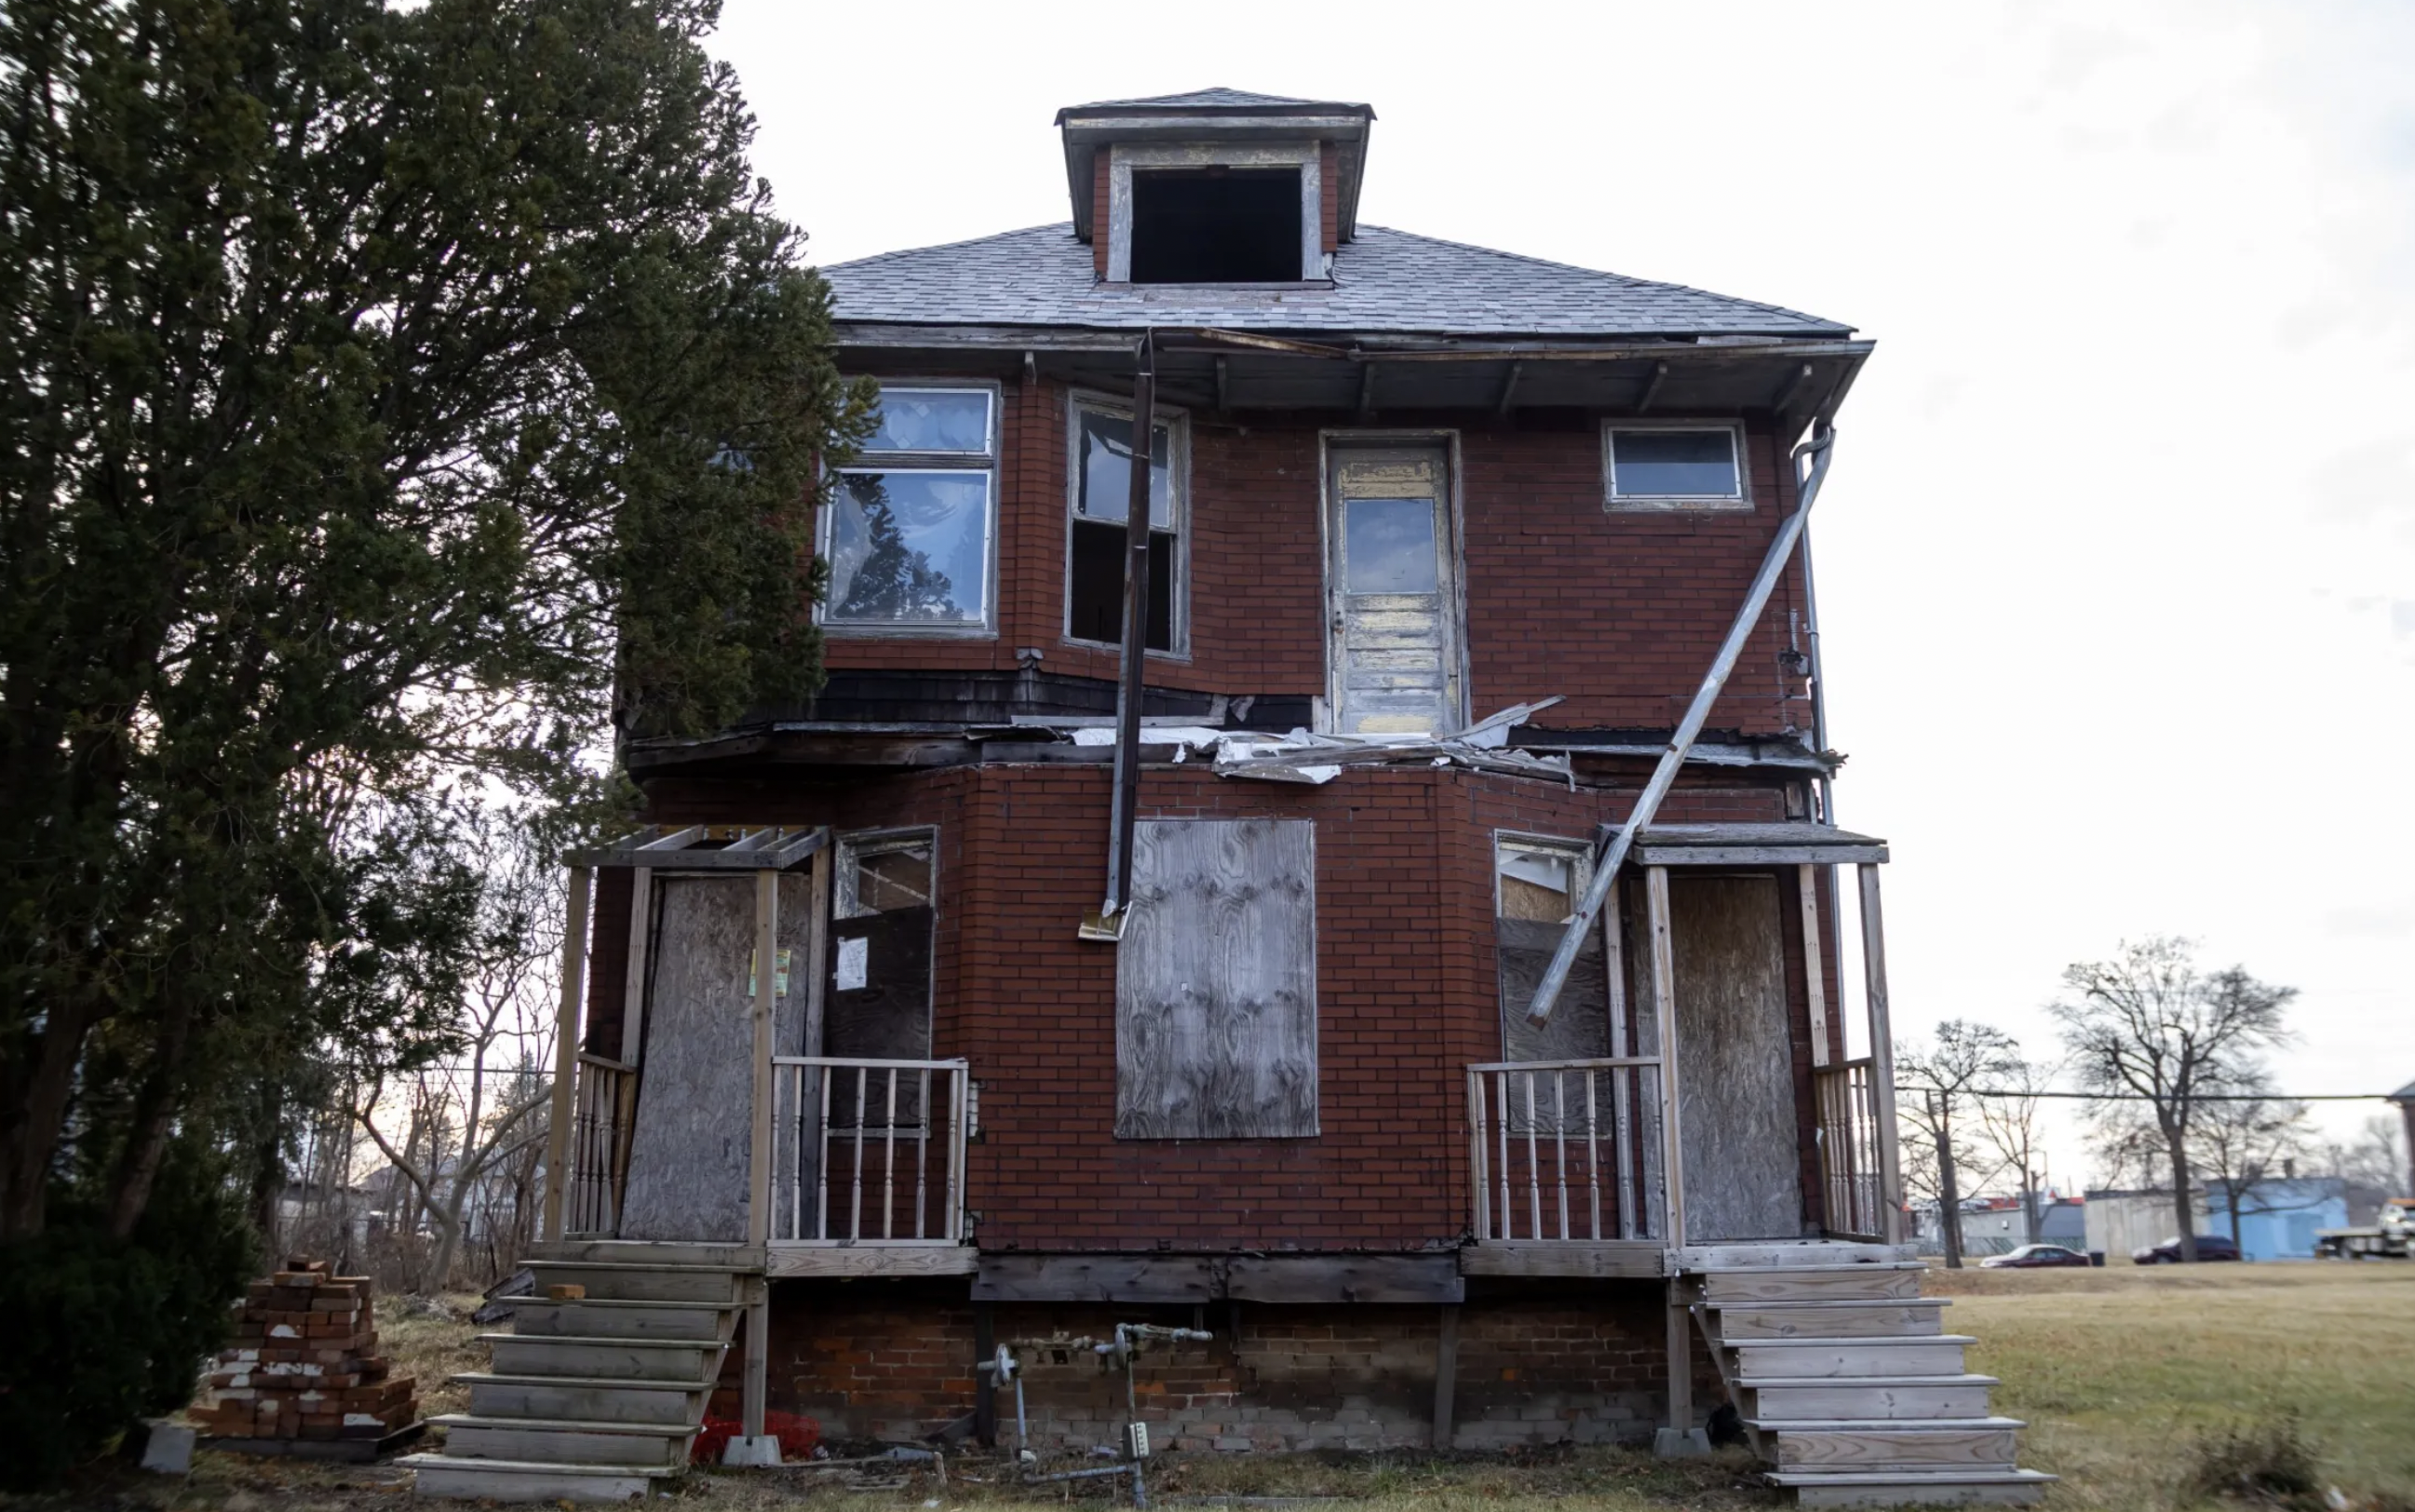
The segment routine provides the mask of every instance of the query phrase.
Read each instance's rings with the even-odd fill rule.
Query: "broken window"
[[[1749,508],[1744,485],[1739,431],[1730,425],[1653,427],[1607,427],[1605,461],[1610,506],[1660,508]]]
[[[931,980],[935,921],[936,831],[925,829],[851,835],[841,839],[835,864],[830,996],[827,1000],[823,1055],[914,1061],[929,1057],[931,1040]],[[833,1089],[834,1109],[853,1095],[843,1079]]]
[[[891,835],[852,837],[842,842],[837,877],[836,916],[853,918],[905,908],[926,907],[932,904],[934,837],[927,830]]]
[[[1144,171],[1132,172],[1130,278],[1133,283],[1214,283],[1298,282],[1302,279],[1302,174],[1298,168],[1210,168]]]
[[[878,428],[855,465],[839,470],[825,511],[822,548],[832,569],[829,588],[819,610],[824,623],[848,627],[962,631],[990,628],[991,561],[996,531],[997,394],[988,387],[895,387],[883,389]]]
[[[1495,868],[1497,955],[1506,1061],[1582,1059],[1609,1053],[1607,984],[1599,929],[1588,930],[1556,1009],[1541,1027],[1531,1025],[1525,1010],[1592,876],[1591,848],[1581,842],[1502,835],[1496,839]]]
[[[1074,459],[1069,553],[1067,633],[1071,638],[1108,645],[1121,645],[1132,430],[1130,412],[1084,401],[1075,406],[1073,429]],[[1151,428],[1149,600],[1146,648],[1160,651],[1176,651],[1182,527],[1181,468],[1177,453],[1179,422],[1162,418]]]

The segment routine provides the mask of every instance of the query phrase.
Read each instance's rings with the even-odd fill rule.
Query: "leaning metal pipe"
[[[1126,562],[1122,647],[1111,809],[1110,852],[1105,900],[1100,915],[1104,928],[1119,937],[1122,913],[1130,903],[1135,816],[1140,769],[1139,738],[1145,692],[1146,639],[1149,612],[1149,566],[1154,380],[1154,332],[1143,331],[1137,349],[1127,502]]]
[[[1830,426],[1796,449],[1791,459],[1799,476],[1804,457],[1811,458],[1810,472],[1800,484],[1798,505],[1778,532],[1718,653],[1626,823],[1612,838],[1535,993],[1526,1014],[1529,1025],[1545,1024],[1571,971],[1576,957],[1640,831],[1653,821],[1766,606],[1777,582],[1804,529],[1827,468],[1836,436]]]

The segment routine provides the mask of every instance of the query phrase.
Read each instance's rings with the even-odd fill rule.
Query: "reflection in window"
[[[1130,414],[1082,407],[1076,410],[1077,465],[1074,478],[1069,585],[1068,632],[1073,638],[1118,646],[1121,641],[1132,431]],[[1174,425],[1161,422],[1151,428],[1149,599],[1146,648],[1162,651],[1176,649],[1178,572],[1182,513]]]
[[[906,834],[851,839],[843,842],[837,877],[837,916],[847,919],[932,906],[934,836],[926,831]]]
[[[1610,434],[1612,499],[1741,501],[1743,496],[1735,431],[1726,427],[1669,429],[1612,429]]]
[[[850,623],[932,623],[979,625],[984,622],[992,474],[983,471],[844,472],[832,497],[829,620]]]
[[[1438,559],[1433,499],[1371,499],[1347,500],[1345,521],[1346,591],[1352,593],[1432,593],[1438,590]]]
[[[993,608],[989,594],[997,517],[996,391],[986,387],[883,387],[878,429],[862,455],[865,465],[844,469],[833,478],[823,513],[822,551],[830,566],[830,584],[817,613],[825,624],[853,628],[977,633],[989,628]]]
[[[931,452],[959,454],[987,454],[990,447],[992,393],[985,389],[941,389],[883,388],[877,431],[864,446],[868,452]]]

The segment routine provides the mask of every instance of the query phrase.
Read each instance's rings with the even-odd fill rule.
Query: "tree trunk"
[[[96,1019],[79,1004],[55,1007],[41,1034],[34,1055],[32,1074],[13,1110],[0,1117],[0,1241],[29,1237],[41,1232],[44,1225],[49,1175],[74,1089],[82,1047]]]
[[[2191,1197],[2192,1173],[2183,1137],[2168,1133],[2173,1178],[2174,1200],[2177,1216],[2180,1256],[2182,1263],[2196,1263],[2198,1258]]]
[[[2022,1196],[2024,1214],[2025,1244],[2034,1245],[2040,1242],[2039,1197],[2032,1173],[2025,1161],[2022,1171]]]
[[[1939,1111],[1932,1122],[1935,1130],[1940,1174],[1941,1217],[1945,1264],[1948,1268],[1962,1268],[1963,1262],[1959,1218],[1958,1175],[1952,1153],[1950,1128],[1950,1103]]]

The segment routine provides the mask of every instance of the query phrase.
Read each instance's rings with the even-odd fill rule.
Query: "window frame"
[[[1656,423],[1631,418],[1604,420],[1601,424],[1601,459],[1605,511],[1614,513],[1749,513],[1755,509],[1746,426],[1740,421],[1668,421]],[[1736,493],[1726,495],[1659,494],[1621,495],[1617,490],[1614,438],[1620,432],[1684,432],[1717,431],[1729,435],[1736,471]]]
[[[982,564],[982,616],[980,623],[838,619],[828,594],[816,601],[813,621],[828,636],[843,638],[894,638],[995,639],[998,634],[999,554],[1003,522],[1003,385],[994,381],[955,378],[907,378],[879,382],[882,392],[969,391],[983,393],[987,406],[986,451],[979,452],[903,451],[864,449],[841,465],[825,467],[827,497],[816,524],[816,552],[823,561],[834,563],[838,479],[850,474],[912,472],[982,472],[988,479]]]
[[[1191,562],[1190,414],[1180,407],[1154,406],[1153,420],[1168,427],[1172,456],[1169,461],[1169,527],[1174,539],[1174,560],[1168,572],[1174,598],[1170,609],[1170,647],[1164,650],[1144,648],[1147,657],[1176,663],[1191,662],[1189,570]],[[1133,407],[1129,398],[1089,390],[1073,390],[1068,394],[1065,424],[1067,466],[1064,509],[1065,528],[1059,638],[1066,645],[1120,654],[1121,642],[1091,639],[1073,634],[1072,615],[1074,564],[1074,532],[1077,522],[1117,525],[1128,523],[1097,520],[1081,513],[1083,445],[1081,418],[1085,411],[1131,420]]]
[[[1133,214],[1132,176],[1135,171],[1212,168],[1297,168],[1299,172],[1301,205],[1301,251],[1297,286],[1279,281],[1229,284],[1150,284],[1141,288],[1221,287],[1260,289],[1329,285],[1330,276],[1322,230],[1323,160],[1320,143],[1314,141],[1252,143],[1239,142],[1177,144],[1114,142],[1108,149],[1109,203],[1105,232],[1108,247],[1105,282],[1131,286]]]
[[[872,917],[888,910],[862,907],[858,894],[856,874],[861,858],[908,849],[917,845],[927,845],[930,850],[928,905],[936,921],[938,910],[940,860],[938,825],[916,825],[846,832],[837,836],[832,891],[832,921]]]
[[[1584,840],[1495,829],[1492,837],[1492,884],[1494,896],[1493,917],[1496,921],[1504,918],[1501,882],[1506,853],[1517,851],[1563,855],[1572,859],[1570,906],[1581,901],[1591,883],[1595,859],[1595,846]]]

